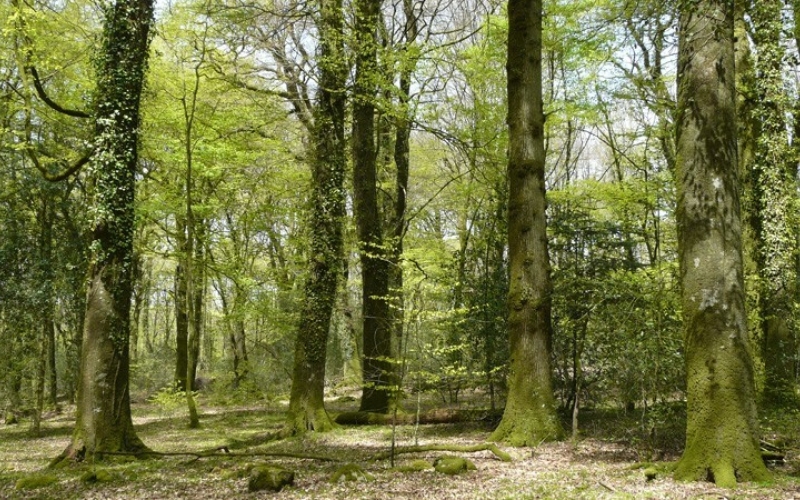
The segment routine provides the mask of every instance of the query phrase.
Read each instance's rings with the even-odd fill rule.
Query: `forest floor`
[[[202,429],[188,430],[183,410],[150,403],[134,404],[134,422],[140,437],[156,452],[194,452],[227,446],[231,454],[208,456],[177,455],[146,459],[116,457],[101,464],[80,464],[52,471],[44,469],[67,445],[75,418],[69,410],[45,419],[40,437],[31,437],[27,421],[12,426],[0,424],[0,498],[17,499],[288,499],[545,499],[800,499],[800,449],[797,432],[799,421],[797,413],[763,423],[765,435],[787,445],[786,462],[774,469],[774,480],[766,484],[743,483],[735,490],[720,489],[709,483],[685,483],[672,481],[668,469],[679,453],[681,421],[668,411],[649,419],[619,412],[585,412],[582,416],[582,437],[574,441],[544,444],[534,448],[518,449],[503,447],[514,459],[505,463],[489,451],[469,453],[433,452],[397,455],[397,467],[450,454],[470,459],[478,469],[450,477],[429,468],[413,472],[401,472],[386,459],[375,460],[373,456],[390,451],[393,432],[392,426],[365,426],[341,428],[319,435],[264,442],[264,437],[280,428],[284,412],[281,405],[238,407],[201,406]],[[398,426],[394,433],[397,445],[478,445],[486,442],[492,423]],[[278,465],[296,472],[294,484],[277,493],[248,491],[248,473],[255,465]],[[367,473],[353,481],[330,482],[331,475],[344,464],[356,464]],[[329,405],[337,409],[352,410],[355,403],[349,402]],[[33,479],[34,487],[19,488],[20,483]],[[317,459],[295,458],[281,455],[304,454]]]

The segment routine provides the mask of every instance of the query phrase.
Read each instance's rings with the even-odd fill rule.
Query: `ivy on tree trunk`
[[[756,242],[756,261],[758,272],[759,298],[765,378],[763,395],[766,405],[796,404],[794,370],[796,347],[794,313],[797,274],[795,250],[797,239],[794,199],[797,191],[796,173],[797,161],[793,161],[786,124],[786,117],[790,109],[789,96],[784,88],[783,65],[785,54],[781,35],[783,24],[781,14],[784,2],[773,0],[761,0],[752,4],[750,15],[754,26],[753,35],[756,75],[754,89],[756,101],[751,111],[757,132],[755,139],[755,159],[752,163],[753,217]]]
[[[345,61],[343,32],[344,20],[341,0],[321,0],[319,69],[320,75],[320,87],[311,131],[313,143],[313,181],[311,227],[310,271],[304,290],[305,295],[297,334],[287,430],[291,433],[301,433],[308,430],[321,431],[329,430],[333,424],[325,409],[323,401],[327,343],[330,322],[343,265],[343,221],[345,213],[344,181],[346,164],[345,151],[346,143],[344,134],[347,66]]]
[[[141,451],[147,449],[134,432],[130,410],[129,377],[129,347],[133,268],[134,201],[141,94],[144,85],[153,12],[153,0],[120,0],[105,6],[102,46],[97,57],[97,78],[95,118],[95,149],[91,164],[91,175],[93,192],[90,251],[91,255],[81,358],[81,370],[77,402],[77,420],[71,442],[59,459],[83,460],[100,455],[104,452]]]
[[[722,486],[733,487],[738,480],[761,480],[768,476],[759,451],[753,370],[745,314],[739,193],[740,181],[737,157],[737,133],[734,55],[734,2],[723,0],[700,0],[682,3],[679,27],[677,138],[678,240],[687,372],[687,429],[686,446],[675,473],[677,478],[687,480],[711,480]]]

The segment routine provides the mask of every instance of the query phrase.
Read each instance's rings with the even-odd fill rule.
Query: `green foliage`
[[[557,380],[563,405],[570,407],[575,398],[576,352],[581,362],[577,368],[583,404],[598,404],[615,400],[619,405],[636,404],[645,407],[651,402],[673,399],[683,391],[682,333],[680,324],[676,264],[670,261],[652,261],[650,248],[658,244],[665,254],[674,242],[665,229],[669,227],[665,221],[661,222],[661,235],[652,240],[641,223],[659,215],[653,212],[664,186],[656,176],[655,181],[644,182],[635,178],[618,183],[584,182],[563,190],[551,192],[552,220],[551,225],[554,286],[554,314]]]
[[[168,387],[163,388],[150,397],[149,401],[159,407],[163,413],[169,415],[174,414],[177,410],[185,408],[186,402],[186,393],[174,387]],[[198,393],[194,391],[194,397],[196,398]]]

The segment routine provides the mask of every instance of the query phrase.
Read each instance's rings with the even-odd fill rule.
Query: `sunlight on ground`
[[[373,461],[369,457],[390,449],[393,432],[390,426],[343,427],[326,434],[268,442],[263,439],[282,424],[282,409],[268,411],[263,408],[205,408],[202,415],[203,429],[186,430],[186,416],[180,411],[166,413],[151,404],[134,406],[135,424],[142,440],[159,452],[197,452],[229,444],[231,455],[202,457],[186,455],[147,460],[120,457],[98,467],[108,472],[108,482],[88,483],[81,480],[81,475],[93,470],[91,463],[53,472],[57,483],[26,491],[13,488],[19,478],[39,471],[68,444],[72,422],[69,412],[44,422],[42,438],[30,437],[26,422],[16,426],[0,426],[0,498],[142,498],[159,499],[270,498],[293,499],[532,499],[537,498],[592,499],[732,498],[749,499],[800,498],[800,484],[786,476],[771,486],[744,485],[734,492],[721,490],[708,483],[676,483],[671,480],[666,466],[655,465],[656,477],[650,481],[636,461],[640,451],[615,440],[586,439],[575,444],[566,442],[543,445],[535,449],[506,449],[515,459],[509,463],[500,461],[489,451],[466,454],[478,470],[455,476],[445,476],[429,468],[415,472],[398,472],[390,469],[388,460]],[[491,429],[475,424],[425,426],[399,426],[394,433],[398,446],[434,444],[474,445],[483,443]],[[279,464],[296,472],[295,484],[276,494],[247,494],[248,469],[263,463]],[[329,483],[328,479],[339,466],[347,462],[358,463],[374,477],[373,481]],[[447,452],[398,455],[397,466],[421,459],[431,462]],[[329,457],[332,461],[312,460],[276,456],[269,453]]]

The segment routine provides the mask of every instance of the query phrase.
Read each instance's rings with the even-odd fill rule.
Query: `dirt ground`
[[[796,474],[799,457],[791,450],[769,484],[742,484],[735,490],[720,489],[709,483],[682,483],[671,480],[668,461],[677,457],[668,450],[656,450],[593,432],[588,437],[572,442],[551,443],[525,449],[503,448],[514,460],[505,463],[489,451],[467,453],[429,452],[397,455],[395,466],[403,466],[422,459],[432,463],[438,456],[455,455],[472,460],[477,470],[451,476],[435,471],[432,466],[416,472],[401,472],[386,459],[374,460],[373,456],[391,449],[393,430],[390,426],[368,426],[341,428],[322,435],[265,442],[264,437],[281,425],[281,408],[204,408],[200,430],[188,430],[181,409],[163,409],[149,403],[134,406],[135,424],[141,438],[155,451],[184,454],[226,445],[230,453],[199,457],[188,454],[146,459],[119,456],[101,464],[82,464],[50,472],[43,469],[68,443],[74,417],[68,410],[45,420],[41,437],[31,437],[26,420],[15,426],[0,425],[0,499],[226,499],[239,498],[302,499],[574,499],[800,499],[800,474]],[[435,444],[460,446],[484,444],[491,429],[485,424],[399,426],[393,432],[398,446]],[[277,465],[295,472],[294,484],[278,492],[248,492],[248,476],[254,465]],[[344,464],[357,464],[369,475],[352,481],[330,482],[331,475]],[[20,481],[31,480],[42,483],[36,487],[18,488]],[[666,462],[644,463],[655,458]],[[303,455],[317,458],[297,458]]]

